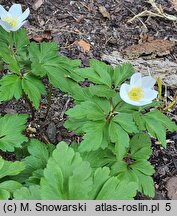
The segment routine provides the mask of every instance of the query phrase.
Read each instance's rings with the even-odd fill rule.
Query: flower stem
[[[24,97],[29,106],[31,113],[31,121],[33,121],[35,117],[35,112],[33,106],[31,102],[28,98],[26,94],[24,92]]]
[[[45,117],[46,120],[47,117],[51,106],[52,100],[51,102],[52,92],[52,84],[50,84],[49,87],[49,91],[47,99],[48,102],[47,109]]]

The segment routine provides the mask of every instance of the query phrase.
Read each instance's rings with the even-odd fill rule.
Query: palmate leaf
[[[20,68],[19,64],[16,59],[14,55],[13,53],[12,55],[12,51],[8,48],[10,47],[1,47],[0,52],[0,58],[2,58],[4,62],[8,65],[8,69],[12,72],[18,74],[20,73]]]
[[[11,175],[12,176],[19,174],[22,171],[24,170],[25,166],[22,162],[11,162],[4,160],[1,156],[0,159],[0,179],[4,179],[3,178],[8,176],[9,179]],[[12,180],[7,180],[5,181],[1,180],[0,187],[0,200],[6,200],[10,198],[12,193],[17,189],[21,188],[23,186],[20,183]]]
[[[44,177],[41,181],[41,198],[49,200],[63,200],[61,199],[70,200],[70,199],[77,200],[81,200],[86,199],[93,200],[97,200],[128,199],[132,199],[136,195],[137,185],[136,183],[121,181],[115,177],[111,177],[109,168],[105,167],[96,169],[97,170],[93,171],[88,162],[82,160],[79,153],[72,151],[74,150],[63,143],[60,143],[54,151],[52,157],[49,159],[47,167],[44,171]],[[20,197],[21,199],[24,197]],[[65,160],[62,159],[65,158]]]
[[[171,132],[177,131],[177,125],[173,122],[167,117],[158,110],[154,110],[148,113],[143,116],[143,120],[144,120],[146,124],[145,123],[146,128],[149,133],[150,134],[154,137],[158,139],[161,143],[163,147],[166,147],[166,130],[168,130],[173,131]]]
[[[113,118],[110,123],[109,128],[109,135],[112,142],[115,143],[115,153],[118,160],[121,160],[123,158],[127,151],[127,149],[129,146],[129,136],[125,130],[118,124],[114,121],[114,118]]]
[[[138,131],[137,127],[136,126],[134,120],[133,122],[133,118],[132,114],[124,113],[120,113],[114,117],[113,120],[113,121],[117,123],[128,133],[137,133]]]
[[[95,96],[95,95],[99,97],[104,97],[108,99],[115,96],[116,94],[116,92],[112,89],[105,85],[93,85],[95,86],[91,86],[89,89],[91,93],[91,94]]]
[[[14,196],[14,200],[41,200],[40,190],[40,186],[38,185],[33,185],[29,186],[29,188],[25,187],[21,187],[21,188],[16,190],[13,195]]]
[[[47,167],[44,171],[44,177],[41,181],[41,189],[42,199],[58,200],[67,199],[88,199],[89,197],[88,193],[91,191],[92,180],[91,175],[91,171],[92,171],[88,162],[84,162],[78,153],[74,153],[73,149],[69,148],[65,143],[60,143],[54,151],[52,156],[48,162]]]
[[[115,86],[118,86],[119,85],[127,79],[131,77],[133,75],[134,71],[134,69],[132,65],[130,64],[123,64],[119,65],[114,69],[113,82]]]
[[[105,85],[111,89],[112,83],[111,75],[112,75],[111,71],[113,71],[113,68],[111,66],[104,63],[100,61],[92,59],[91,61],[90,59],[90,67],[88,68],[84,68],[75,70],[76,73],[80,76],[85,79],[87,78],[90,81],[96,84],[98,84]]]
[[[12,75],[5,75],[0,81],[0,101],[7,101],[12,99],[13,97],[18,100],[22,95],[22,81],[19,76],[18,76],[14,74]]]
[[[17,51],[17,54],[24,54],[25,51],[26,53],[27,45],[29,45],[30,41],[29,41],[27,32],[25,28],[22,28],[17,31],[13,33],[13,39],[15,47]]]
[[[100,148],[105,149],[108,145],[108,143],[104,143],[103,141],[104,135],[104,131],[106,124],[106,122],[104,121],[100,121],[96,122],[89,122],[85,125],[83,129],[86,134],[84,135],[83,140],[80,145],[79,147],[79,151],[81,152],[85,152],[94,151]]]
[[[154,188],[154,184],[151,176],[155,173],[154,169],[147,159],[148,160],[150,156],[152,151],[150,145],[150,139],[147,134],[146,134],[141,133],[137,134],[131,139],[130,144],[130,154],[128,155],[130,163],[130,164],[126,163],[124,160],[120,161],[118,161],[112,165],[111,170],[111,174],[114,175],[118,176],[118,179],[122,180],[133,181],[137,183],[139,188],[138,190],[148,196],[153,197],[155,192]]]
[[[41,98],[41,95],[45,95],[46,93],[45,87],[41,80],[34,76],[30,74],[27,74],[22,80],[22,88],[36,109],[40,108],[39,107],[40,102]]]
[[[39,172],[45,168],[48,160],[54,148],[54,146],[52,145],[46,145],[43,143],[35,139],[31,139],[29,143],[27,143],[28,153],[29,151],[30,156],[25,157],[22,161],[24,162],[25,166],[25,167],[24,171],[14,178],[13,179],[17,180],[22,183],[29,181],[30,176],[34,177],[32,178],[33,182],[35,177],[36,182],[40,180],[40,175],[39,178],[35,175],[36,176],[31,176],[34,174],[32,173],[37,174],[36,171],[40,171]]]
[[[14,151],[15,146],[16,147],[20,147],[22,143],[27,141],[28,140],[26,136],[22,135],[22,132],[25,128],[25,124],[27,120],[28,116],[29,115],[24,114],[20,115],[16,114],[14,115],[8,114],[0,118],[0,149],[4,151],[8,151],[10,152]]]
[[[5,181],[1,183],[0,184],[0,200],[8,200],[11,196],[12,193],[16,191],[16,190],[21,188],[22,186],[19,182],[11,180],[6,180],[8,181]]]
[[[42,42],[39,46],[35,43],[31,43],[29,49],[29,55],[32,62],[32,73],[33,73],[38,76],[42,77],[47,76],[49,80],[49,81],[54,87],[58,88],[58,87],[63,91],[65,91],[71,93],[69,86],[70,87],[71,87],[75,84],[76,87],[76,83],[67,81],[70,79],[75,80],[77,81],[82,80],[78,75],[74,73],[74,69],[80,65],[80,61],[78,60],[71,60],[65,57],[59,56],[58,53],[58,47],[56,43],[54,42],[48,43]]]

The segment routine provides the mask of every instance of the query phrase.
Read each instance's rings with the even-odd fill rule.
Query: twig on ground
[[[59,119],[62,120],[63,120],[64,115],[68,107],[69,101],[70,103],[71,98],[69,97],[66,102],[60,115]]]

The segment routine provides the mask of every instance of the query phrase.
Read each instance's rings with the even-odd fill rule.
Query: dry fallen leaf
[[[168,193],[168,197],[172,200],[177,200],[177,176],[170,178],[167,183],[166,186]]]
[[[83,49],[84,53],[87,52],[89,52],[91,47],[91,45],[83,40],[81,40],[77,42],[79,46]]]
[[[103,6],[99,6],[99,11],[102,15],[104,17],[110,19],[110,15],[106,8]]]
[[[36,0],[32,7],[33,7],[34,10],[38,10],[39,6],[40,8],[41,6],[44,2],[44,0]]]
[[[171,0],[171,2],[175,10],[177,11],[177,0]]]

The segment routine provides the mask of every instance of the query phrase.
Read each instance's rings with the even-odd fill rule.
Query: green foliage
[[[13,162],[5,161],[1,156],[0,158],[0,200],[6,200],[10,198],[13,192],[14,192],[18,189],[22,187],[22,186],[19,182],[11,180],[9,180],[10,176],[13,176],[18,174],[22,171],[24,170],[25,166],[22,162]],[[8,180],[5,179],[8,177]]]
[[[25,76],[24,77],[22,81],[22,87],[25,93],[33,104],[36,109],[38,108],[40,103],[41,98],[41,94],[42,95],[46,94],[45,86],[43,84],[38,78],[32,75],[28,74]]]
[[[122,180],[133,181],[137,183],[139,185],[138,190],[148,196],[153,197],[155,192],[153,182],[151,175],[154,174],[154,169],[147,160],[148,160],[152,152],[150,144],[151,144],[150,137],[146,134],[138,133],[140,134],[136,134],[132,139],[131,138],[129,151],[128,153],[124,155],[124,160],[117,161],[112,167],[112,174],[118,176],[118,179]]]
[[[13,179],[17,180],[22,183],[31,184],[31,183],[35,184],[39,184],[39,182],[42,175],[43,177],[43,170],[46,166],[48,160],[54,148],[54,146],[52,145],[46,145],[43,143],[35,139],[31,139],[27,145],[27,148],[30,155],[26,157],[22,160],[24,162],[25,166],[25,168],[23,172],[21,173],[16,177]]]
[[[78,69],[81,60],[71,60],[58,54],[58,45],[54,42],[37,44],[29,41],[26,30],[22,29],[16,32],[9,33],[0,28],[0,70],[9,69],[0,79],[0,102],[8,101],[14,99],[18,100],[23,97],[37,109],[39,108],[41,97],[47,94],[46,88],[43,82],[43,78],[47,78],[51,87],[59,88],[73,98],[75,105],[66,112],[68,119],[65,123],[66,128],[83,137],[81,143],[70,147],[64,143],[59,143],[56,147],[52,145],[46,145],[38,140],[32,139],[28,142],[27,137],[22,134],[28,115],[6,115],[0,117],[0,150],[17,153],[17,150],[22,152],[20,156],[21,162],[8,162],[0,157],[0,199],[17,199],[21,200],[46,199],[57,200],[68,199],[72,200],[89,199],[97,200],[132,199],[136,194],[137,190],[150,197],[154,197],[154,185],[152,177],[154,169],[148,160],[152,153],[150,135],[159,140],[164,147],[166,147],[166,131],[177,131],[177,125],[157,109],[151,109],[159,106],[159,102],[155,101],[142,107],[133,106],[124,102],[120,97],[120,85],[128,80],[134,72],[132,64],[124,64],[113,67],[95,59],[90,60],[90,67]],[[84,88],[81,82],[86,80],[89,85]],[[49,98],[52,92],[48,92]]]
[[[20,115],[16,114],[14,115],[8,114],[2,117],[0,115],[0,149],[4,151],[8,151],[10,152],[14,151],[14,148],[19,147],[20,147],[22,143],[28,141],[27,137],[22,134],[22,132],[25,128],[25,124],[27,120],[28,116],[29,115],[22,114]]]
[[[6,101],[10,100],[14,97],[17,100],[21,98],[22,94],[22,81],[19,76],[15,75],[17,74],[13,74],[11,75],[7,75],[3,77],[0,81],[0,101]]]
[[[106,167],[102,168],[98,168],[94,172],[87,161],[83,161],[79,153],[75,153],[72,148],[70,148],[64,143],[60,143],[54,151],[52,156],[48,162],[47,167],[44,171],[44,177],[41,181],[41,193],[42,199],[54,199],[56,200],[69,199],[73,200],[82,199],[131,199],[136,193],[136,184],[130,182],[125,188],[125,182],[121,182],[115,177],[110,177],[109,172],[109,168]],[[65,159],[63,162],[63,157]]]
[[[159,111],[158,110],[154,110],[144,115],[143,118],[146,124],[147,131],[148,131],[150,135],[158,139],[161,143],[163,147],[166,147],[166,131],[167,129],[173,132],[176,131],[177,131],[177,125],[168,118],[163,114]]]

